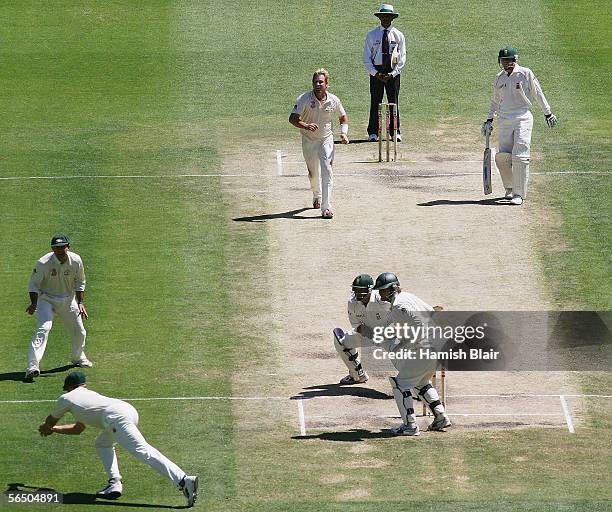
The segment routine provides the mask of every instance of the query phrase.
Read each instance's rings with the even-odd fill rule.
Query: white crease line
[[[354,400],[371,400],[367,397],[360,397],[347,395],[337,396],[326,395],[309,398],[297,395],[292,397],[282,396],[264,396],[244,397],[210,396],[174,397],[152,397],[122,398],[122,400],[131,401],[176,401],[199,400],[242,400],[246,401],[289,400],[295,400],[300,401],[310,399],[327,399],[348,398]],[[447,398],[511,398],[559,398],[560,394],[515,394],[511,395],[499,394],[476,394],[474,395],[447,395]],[[14,404],[37,403],[55,402],[57,399],[38,399],[36,400],[0,400],[0,404]],[[611,399],[612,395],[569,394],[561,395],[565,398],[596,398]]]
[[[277,175],[282,177],[283,173],[283,169],[282,154],[281,150],[276,150],[276,154]]]
[[[537,416],[552,416],[559,417],[563,415],[560,413],[446,413],[450,416],[476,417],[499,416],[512,416],[521,417],[526,416],[530,417]],[[399,419],[400,417],[396,415],[381,415],[377,417],[384,418],[392,418]],[[311,418],[318,418],[315,416],[311,416]],[[320,418],[325,418],[325,416],[320,416]]]
[[[570,433],[575,433],[575,429],[573,424],[572,417],[570,412],[566,401],[564,395],[560,395],[559,397],[563,411],[566,421],[568,429]]]
[[[194,173],[192,174],[158,175],[74,175],[52,176],[24,176],[0,177],[0,180],[10,181],[29,180],[45,180],[98,179],[153,179],[204,178],[268,178],[271,176],[264,174],[234,173],[214,173],[198,174]],[[334,173],[336,176],[347,177],[366,178],[377,177],[433,178],[440,177],[457,177],[464,176],[481,175],[481,172],[463,172],[441,173],[434,172],[427,174],[380,173],[365,173],[361,174],[349,173]],[[549,172],[531,172],[530,175],[607,175],[612,174],[612,171],[553,171]],[[285,174],[279,177],[304,177],[304,174]]]
[[[303,399],[297,399],[296,402],[297,402],[298,414],[298,419],[300,431],[300,436],[306,436],[305,418],[303,402]]]

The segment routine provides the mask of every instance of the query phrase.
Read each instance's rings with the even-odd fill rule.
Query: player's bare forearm
[[[303,122],[298,114],[291,114],[289,118],[289,122],[295,127],[300,129],[304,129],[310,131],[314,131],[318,129],[318,125],[316,123],[312,123],[308,124]]]
[[[69,435],[80,435],[84,431],[85,427],[82,423],[78,423],[73,424],[57,425],[52,428],[52,432],[60,434]]]
[[[30,315],[31,315],[37,310],[38,293],[34,292],[29,292],[30,301],[30,305],[27,307],[26,312]]]
[[[83,316],[83,320],[88,318],[88,314],[84,303],[84,291],[76,291],[75,294],[79,311],[79,316]]]

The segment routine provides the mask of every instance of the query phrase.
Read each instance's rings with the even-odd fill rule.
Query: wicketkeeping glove
[[[549,127],[552,128],[557,125],[558,121],[557,122],[557,118],[553,113],[549,113],[551,114],[545,116],[546,121]]]
[[[492,133],[493,129],[493,121],[492,119],[488,119],[482,124],[481,128],[481,132],[482,136],[485,136]]]

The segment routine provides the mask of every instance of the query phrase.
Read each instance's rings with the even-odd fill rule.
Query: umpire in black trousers
[[[387,102],[398,105],[400,85],[400,74],[406,62],[406,55],[405,38],[402,32],[392,26],[393,20],[399,16],[391,4],[382,4],[380,10],[373,14],[380,19],[380,25],[368,33],[365,42],[363,56],[364,64],[370,76],[370,93],[371,101],[368,128],[368,140],[374,142],[378,141],[378,106],[382,102],[386,90]],[[398,141],[401,141],[399,114],[398,108]],[[393,137],[393,127],[391,126],[391,134]]]

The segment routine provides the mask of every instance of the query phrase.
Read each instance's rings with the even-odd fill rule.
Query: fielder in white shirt
[[[530,69],[517,64],[518,56],[517,51],[510,46],[499,50],[498,63],[503,69],[495,76],[493,95],[487,120],[483,124],[481,130],[483,136],[493,131],[493,119],[497,117],[499,130],[497,151],[495,157],[505,190],[505,198],[511,200],[511,204],[520,205],[526,199],[529,174],[530,150],[533,122],[533,116],[530,110],[533,102],[537,102],[544,113],[547,124],[552,129],[557,123],[557,118],[552,112],[536,77]]]
[[[137,410],[130,404],[121,400],[104,396],[86,388],[86,376],[81,372],[72,372],[66,377],[63,390],[67,392],[60,396],[52,412],[38,428],[40,435],[46,437],[54,433],[70,435],[80,435],[88,425],[103,430],[95,440],[96,451],[102,462],[109,478],[107,486],[96,493],[97,498],[116,499],[121,496],[123,489],[115,448],[115,444],[121,445],[138,459],[151,467],[161,475],[168,479],[181,490],[187,499],[187,506],[191,507],[197,499],[198,477],[188,475],[179,467],[147,442],[137,427],[139,419]],[[57,425],[58,421],[68,412],[72,413],[77,422],[73,424]]]
[[[351,385],[365,382],[370,378],[362,366],[357,348],[366,345],[372,345],[372,340],[361,335],[357,331],[360,325],[364,325],[372,329],[377,326],[385,325],[390,311],[390,304],[380,302],[378,292],[373,290],[374,282],[371,276],[367,274],[361,274],[352,281],[352,294],[348,301],[347,308],[348,316],[352,329],[345,333],[340,327],[333,330],[335,349],[350,373],[339,381],[339,385]]]
[[[348,117],[338,97],[328,92],[329,82],[329,72],[324,69],[318,69],[313,74],[312,81],[313,89],[299,96],[289,118],[289,122],[294,126],[300,129],[302,136],[302,151],[308,170],[311,188],[313,195],[313,208],[321,210],[322,217],[328,219],[333,218],[331,199],[333,184],[333,164],[335,152],[332,125],[333,114],[338,114],[341,130],[341,141],[344,145],[349,143],[348,132]]]
[[[84,303],[84,295],[86,282],[84,268],[81,257],[70,250],[70,241],[66,235],[55,235],[51,241],[52,252],[46,254],[38,260],[30,278],[28,289],[30,298],[30,304],[25,311],[30,315],[37,314],[38,326],[30,344],[25,379],[29,381],[40,374],[39,365],[45,351],[50,331],[56,314],[62,318],[64,326],[72,339],[72,363],[77,366],[88,368],[93,366],[84,353],[86,334],[83,322],[88,316]]]

